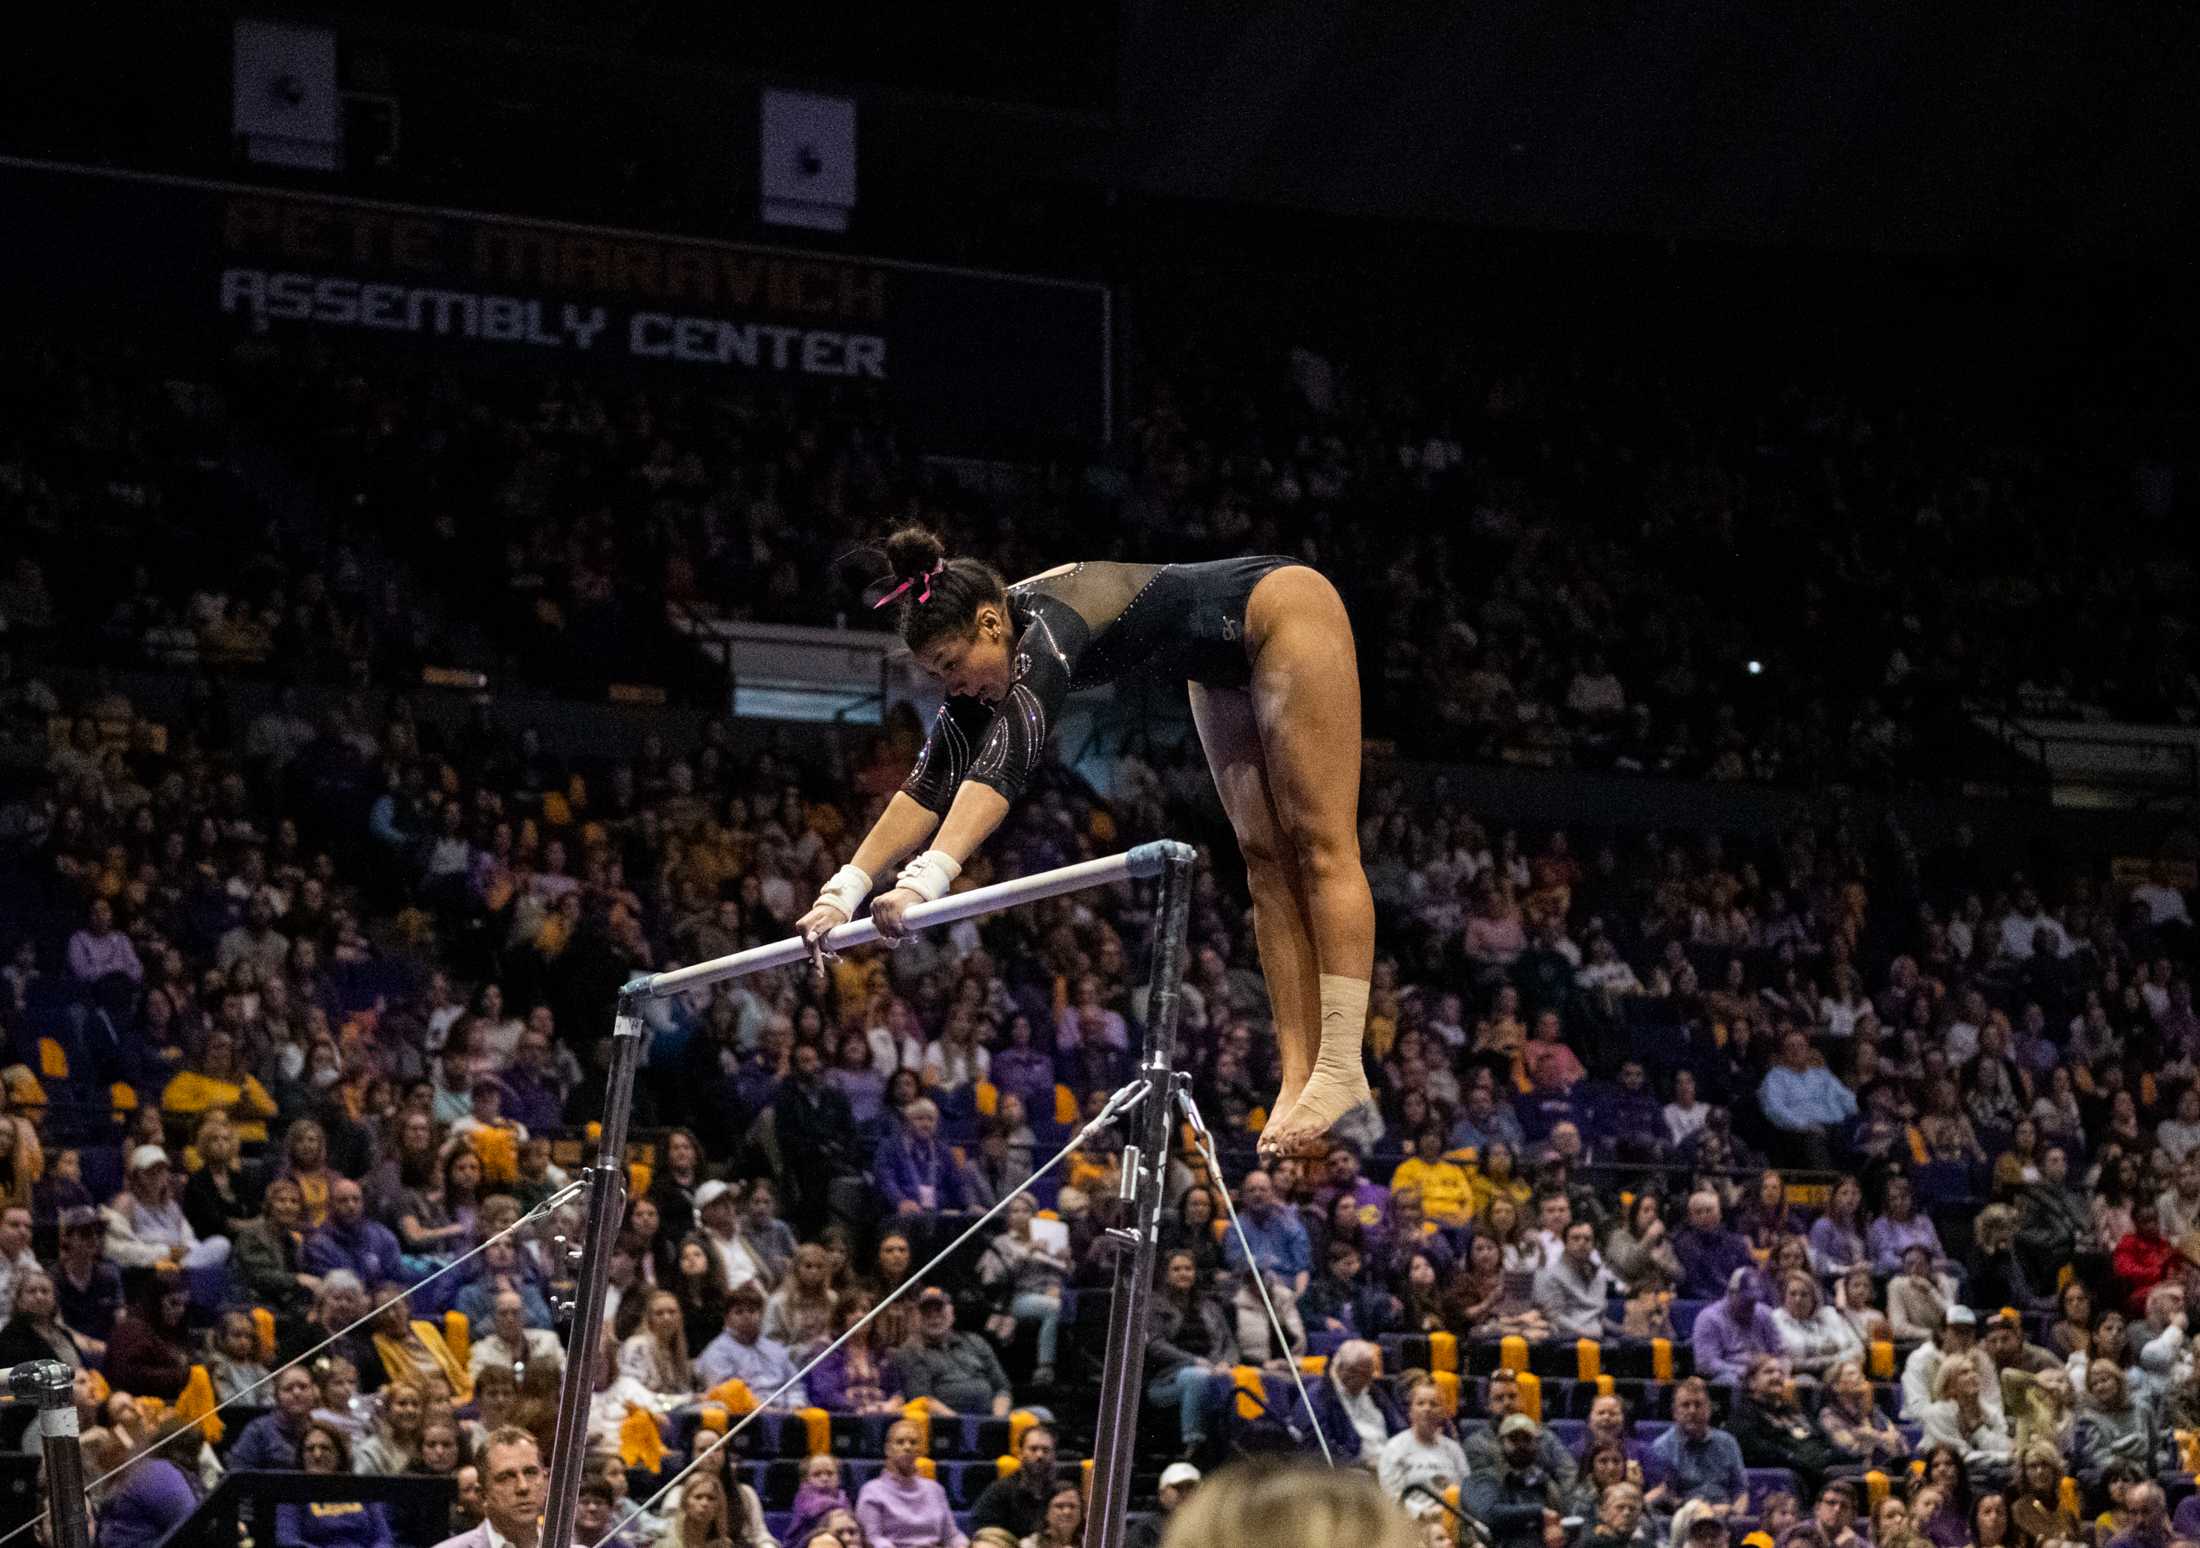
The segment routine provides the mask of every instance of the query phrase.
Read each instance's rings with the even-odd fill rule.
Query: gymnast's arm
[[[1009,798],[989,785],[968,778],[960,786],[930,853],[946,856],[959,869],[999,826],[1011,808]],[[895,938],[904,933],[902,913],[924,900],[920,894],[902,886],[874,899],[870,915],[884,937]]]
[[[940,816],[902,791],[897,790],[849,863],[873,879],[889,875],[901,862],[922,849],[940,823]]]
[[[796,921],[796,932],[814,948],[823,936],[852,917],[876,879],[890,875],[904,859],[919,851],[941,821],[939,815],[904,791],[897,791],[851,858],[808,911]]]

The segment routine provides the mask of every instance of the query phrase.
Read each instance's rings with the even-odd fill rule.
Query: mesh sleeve
[[[992,713],[979,699],[951,698],[941,705],[911,772],[900,789],[934,814],[944,815],[951,805],[955,791],[970,770],[983,739],[988,735]]]

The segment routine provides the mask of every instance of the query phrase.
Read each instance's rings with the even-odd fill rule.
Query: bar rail
[[[1172,861],[1188,864],[1196,857],[1191,845],[1164,840],[1143,844],[1121,854],[1082,862],[1002,882],[911,907],[904,916],[909,931],[932,928],[999,912],[1009,908],[1129,880],[1155,878]],[[636,1001],[664,997],[771,970],[795,965],[810,959],[811,949],[798,935],[693,965],[638,977],[623,987],[621,998]],[[867,917],[839,926],[824,938],[824,950],[834,954],[877,942],[881,938],[876,925]]]

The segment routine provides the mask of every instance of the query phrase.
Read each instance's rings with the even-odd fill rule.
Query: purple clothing
[[[194,1511],[199,1500],[181,1469],[162,1457],[151,1457],[135,1464],[117,1489],[98,1508],[98,1548],[151,1548]]]
[[[392,1548],[395,1542],[386,1505],[378,1502],[319,1502],[277,1504],[274,1542],[300,1548]]]
[[[72,976],[89,983],[119,972],[134,981],[142,980],[143,969],[130,938],[119,930],[110,930],[103,935],[95,935],[88,928],[71,934],[66,949],[66,957]]]
[[[874,1168],[875,1178],[890,1207],[896,1210],[906,1202],[914,1202],[925,1211],[965,1209],[971,1205],[962,1173],[947,1147],[935,1138],[926,1142],[905,1130],[888,1137],[879,1147]]]
[[[968,1540],[956,1524],[944,1489],[935,1481],[917,1476],[904,1481],[887,1472],[865,1484],[858,1494],[856,1516],[872,1548],[965,1548]]]
[[[1855,1228],[1842,1226],[1829,1215],[1822,1215],[1813,1224],[1807,1237],[1813,1270],[1822,1276],[1834,1276],[1869,1259],[1864,1238]]]
[[[226,1466],[233,1471],[296,1471],[299,1466],[298,1437],[285,1427],[282,1416],[274,1411],[256,1416],[247,1423],[226,1458]]]
[[[505,1093],[503,1115],[522,1125],[532,1135],[542,1135],[560,1127],[563,1121],[563,1102],[555,1090],[524,1070],[515,1069],[505,1073],[501,1080]]]
[[[1746,1240],[1737,1233],[1723,1229],[1705,1232],[1688,1225],[1672,1235],[1671,1242],[1682,1269],[1676,1293],[1683,1300],[1717,1300],[1723,1296],[1734,1269],[1755,1267],[1755,1259]]]
[[[1945,1261],[1946,1256],[1934,1225],[1930,1218],[1921,1212],[1914,1212],[1908,1221],[1900,1223],[1884,1215],[1871,1223],[1866,1239],[1875,1271],[1882,1276],[1890,1276],[1901,1271],[1903,1253],[1912,1245],[1922,1245],[1930,1250],[1936,1263]]]
[[[785,1536],[785,1541],[800,1548],[807,1543],[829,1514],[836,1510],[853,1510],[853,1505],[843,1488],[836,1484],[828,1488],[806,1481],[799,1489],[790,1509],[791,1530]]]
[[[856,1367],[847,1345],[825,1358],[807,1377],[807,1391],[811,1404],[832,1413],[860,1412],[863,1408],[898,1395],[900,1378],[890,1354],[871,1350],[869,1371]]]
[[[346,1228],[333,1219],[307,1236],[302,1252],[303,1271],[321,1276],[340,1268],[355,1273],[370,1293],[383,1282],[407,1283],[410,1279],[401,1270],[401,1249],[393,1232],[377,1222],[363,1218]]]
[[[1746,1322],[1736,1320],[1724,1295],[1698,1314],[1691,1333],[1696,1372],[1707,1379],[1728,1382],[1740,1381],[1749,1360],[1757,1354],[1781,1355],[1782,1347],[1772,1311],[1760,1301],[1752,1300]]]
[[[1025,1102],[1027,1114],[1052,1115],[1056,1074],[1053,1060],[1044,1052],[1035,1048],[1009,1048],[994,1055],[989,1066],[989,1079],[998,1091],[1015,1093]]]

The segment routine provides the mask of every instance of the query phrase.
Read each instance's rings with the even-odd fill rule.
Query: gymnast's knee
[[[1309,825],[1293,827],[1289,837],[1291,851],[1300,875],[1311,892],[1346,885],[1365,885],[1357,833],[1349,827],[1340,833]]]

